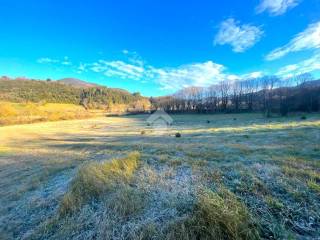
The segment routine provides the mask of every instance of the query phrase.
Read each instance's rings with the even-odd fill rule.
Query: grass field
[[[20,124],[40,122],[51,121],[65,120],[72,119],[82,119],[97,116],[98,114],[102,115],[103,112],[98,110],[95,111],[91,110],[92,111],[86,110],[83,106],[72,104],[50,103],[20,103],[6,102],[0,101],[0,125],[7,125]]]
[[[320,239],[320,115],[312,114],[303,119],[298,115],[285,118],[265,118],[258,114],[222,114],[218,115],[173,115],[173,125],[159,133],[146,123],[147,115],[141,115],[52,122],[0,127],[0,239]],[[181,138],[174,137],[179,131]]]

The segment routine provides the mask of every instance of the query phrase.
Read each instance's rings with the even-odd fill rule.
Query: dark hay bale
[[[144,131],[143,129],[141,132],[141,135],[145,135],[146,133],[145,129]]]
[[[175,134],[175,137],[180,138],[181,136],[181,134],[179,132]]]

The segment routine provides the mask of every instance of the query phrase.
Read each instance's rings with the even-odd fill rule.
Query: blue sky
[[[285,77],[309,71],[319,78],[320,66],[320,0],[256,0],[236,1],[200,0],[196,1],[170,0],[137,0],[133,1],[115,0],[68,1],[58,0],[0,0],[1,15],[0,24],[0,74],[11,77],[46,78],[57,79],[68,77],[73,77],[108,86],[123,88],[132,92],[138,91],[147,96],[156,96],[173,93],[180,88],[190,86],[207,86],[225,79],[238,80],[248,77],[256,77],[273,74]]]

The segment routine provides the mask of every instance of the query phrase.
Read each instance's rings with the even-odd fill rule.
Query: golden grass
[[[77,119],[86,118],[96,115],[92,111],[88,111],[83,107],[78,105],[70,104],[47,103],[43,104],[39,103],[18,103],[4,102],[0,102],[0,125],[20,124],[25,123],[30,123],[44,121],[52,121],[72,119]]]
[[[126,182],[131,178],[134,172],[137,168],[140,160],[140,156],[139,152],[131,152],[127,157],[110,161],[99,163],[90,163],[80,168],[77,174],[73,180],[70,187],[69,191],[65,195],[62,200],[60,206],[60,214],[64,215],[65,214],[75,210],[83,204],[91,199],[98,198],[102,194],[107,192],[113,189],[116,185],[121,183]]]

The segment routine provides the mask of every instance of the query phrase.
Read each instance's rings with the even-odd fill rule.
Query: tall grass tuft
[[[216,192],[206,189],[200,191],[192,214],[188,217],[171,225],[168,232],[167,238],[170,239],[259,239],[259,233],[245,205],[237,200],[236,196],[228,190],[221,188]]]
[[[73,180],[72,180],[70,188],[63,198],[60,205],[60,214],[64,215],[74,211],[80,207],[83,204],[91,200],[99,198],[102,194],[106,193],[111,190],[118,184],[128,182],[137,168],[140,160],[140,152],[131,152],[127,157],[119,159],[115,159],[111,161],[99,163],[90,163],[80,168],[77,174]]]

